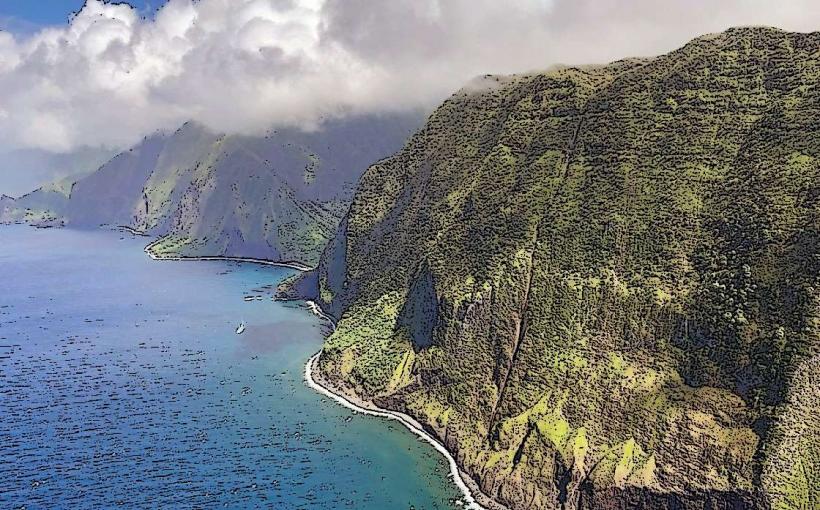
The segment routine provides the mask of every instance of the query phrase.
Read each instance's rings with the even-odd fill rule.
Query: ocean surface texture
[[[456,509],[460,494],[448,476],[446,461],[431,447],[394,422],[358,415],[307,388],[303,381],[304,363],[321,345],[325,324],[302,306],[272,301],[274,285],[294,272],[290,269],[233,262],[160,262],[150,260],[141,250],[148,240],[114,232],[50,230],[13,226],[0,229],[0,508],[53,509],[147,508],[396,509]],[[243,334],[235,334],[240,322],[247,324]]]

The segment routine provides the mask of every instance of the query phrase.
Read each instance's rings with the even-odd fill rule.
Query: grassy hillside
[[[63,213],[68,205],[68,201],[74,179],[70,177],[50,183],[16,199],[5,195],[0,196],[0,224],[9,223],[22,223],[35,224],[41,226],[61,226],[65,223]]]
[[[820,328],[820,33],[797,34],[762,28],[742,28],[696,39],[677,51],[653,59],[620,61],[603,67],[567,68],[534,75],[481,78],[447,100],[402,151],[366,171],[347,215],[321,259],[311,296],[341,320],[320,358],[320,370],[343,389],[413,415],[443,441],[488,494],[515,508],[817,508],[820,470],[820,432],[811,411],[820,400],[817,378]]]

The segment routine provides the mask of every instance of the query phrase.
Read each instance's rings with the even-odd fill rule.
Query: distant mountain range
[[[357,180],[370,163],[394,153],[423,121],[422,113],[401,115],[360,117],[328,122],[315,132],[286,129],[272,131],[263,137],[230,136],[214,133],[195,123],[187,123],[174,133],[152,135],[128,151],[122,152],[94,172],[75,181],[65,180],[44,187],[17,199],[3,198],[0,204],[0,221],[89,228],[103,225],[128,228],[160,238],[150,248],[157,256],[235,256],[314,264],[327,241],[332,236],[351,199]]]
[[[51,152],[41,149],[24,149],[0,152],[0,172],[3,176],[3,186],[0,192],[15,197],[19,196],[45,184],[61,181],[65,179],[76,180],[94,171],[116,154],[116,150],[100,147],[96,148],[82,147],[66,153],[59,153]]]

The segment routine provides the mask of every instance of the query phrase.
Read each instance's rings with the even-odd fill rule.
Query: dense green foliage
[[[818,402],[817,365],[820,341],[820,36],[749,27],[697,39],[678,50],[655,59],[620,61],[604,67],[566,68],[533,75],[482,78],[448,99],[398,154],[371,167],[364,175],[344,223],[320,262],[314,298],[341,319],[320,360],[321,371],[348,391],[411,414],[438,436],[488,494],[516,508],[625,508],[626,500],[643,507],[740,507],[817,508],[818,433],[816,420],[806,426],[808,410]],[[436,310],[432,328],[418,314]]]

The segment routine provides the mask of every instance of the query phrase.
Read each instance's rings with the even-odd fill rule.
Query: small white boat
[[[244,322],[242,322],[236,329],[236,334],[242,334],[245,330],[246,327]]]

